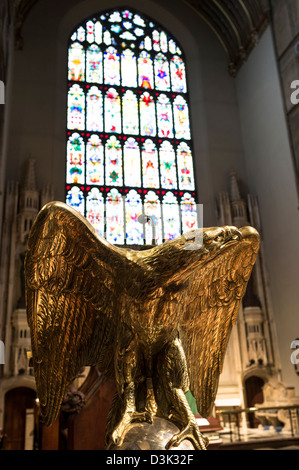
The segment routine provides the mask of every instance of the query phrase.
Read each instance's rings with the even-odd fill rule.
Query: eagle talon
[[[142,412],[128,411],[123,416],[121,420],[111,435],[111,440],[113,444],[117,446],[121,446],[124,440],[126,433],[132,424],[136,422],[147,422],[152,425],[153,421],[153,417],[151,413],[146,411]]]
[[[196,449],[201,450],[206,450],[209,441],[206,437],[202,435],[197,427],[191,423],[185,427],[182,431],[176,434],[170,439],[166,445],[166,450],[170,450],[173,447],[177,447],[186,439],[192,441]]]
[[[145,412],[134,412],[132,415],[132,419],[131,417],[132,422],[148,422],[149,424],[153,424],[153,417],[151,413],[147,411],[143,411]]]

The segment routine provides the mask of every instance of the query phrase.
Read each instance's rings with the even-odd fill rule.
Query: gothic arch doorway
[[[3,449],[6,450],[24,450],[25,445],[26,410],[34,408],[34,404],[36,397],[35,391],[26,387],[17,387],[7,392],[5,396],[4,434]]]
[[[245,380],[246,401],[247,407],[251,407],[257,404],[261,404],[264,400],[262,387],[264,386],[264,380],[257,376],[251,376]],[[254,428],[258,426],[259,422],[256,418],[254,413],[248,413],[248,423],[251,428]]]

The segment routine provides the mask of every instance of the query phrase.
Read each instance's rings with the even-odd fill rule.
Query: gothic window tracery
[[[195,186],[185,62],[183,52],[173,37],[161,27],[143,14],[127,9],[119,9],[92,16],[81,23],[73,32],[70,38],[68,52],[67,136],[66,149],[66,202],[87,218],[99,233],[113,244],[144,244],[150,241],[150,220],[144,225],[137,220],[141,213],[150,216],[155,223],[158,244],[197,227]]]

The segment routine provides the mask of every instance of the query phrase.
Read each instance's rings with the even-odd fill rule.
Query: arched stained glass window
[[[76,27],[70,38],[68,50],[68,71],[66,166],[66,202],[87,218],[99,233],[112,243],[121,245],[150,244],[154,232],[157,243],[174,238],[197,226],[196,198],[185,62],[183,53],[177,42],[166,30],[146,16],[134,10],[117,9],[93,15]],[[150,218],[141,223],[139,215],[145,215]]]

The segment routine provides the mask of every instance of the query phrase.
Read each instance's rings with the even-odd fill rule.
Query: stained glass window
[[[85,95],[82,87],[74,83],[70,88],[68,94],[68,115],[67,117],[68,129],[72,129],[85,130]]]
[[[153,191],[148,191],[145,197],[144,202],[144,213],[151,219],[146,222],[145,228],[145,236],[146,244],[151,245],[153,237],[156,240],[158,244],[161,243],[162,237],[162,229],[161,208],[161,204],[158,195]],[[154,227],[154,233],[153,230],[153,225]]]
[[[181,199],[181,215],[182,219],[183,233],[185,233],[197,227],[197,217],[196,204],[194,198],[188,193],[184,193],[183,197]]]
[[[172,192],[167,192],[162,201],[163,205],[163,224],[164,234],[165,238],[170,240],[176,238],[180,236],[181,230],[180,213],[178,204],[178,200]]]
[[[137,83],[137,62],[136,57],[134,53],[131,49],[126,49],[122,52],[121,57],[121,70],[122,82],[122,86],[129,87],[135,87],[136,89]]]
[[[153,84],[153,61],[149,52],[143,51],[142,51],[139,56],[138,61],[138,76],[139,80],[138,81],[138,85],[142,88],[146,88],[151,89],[154,87]]]
[[[87,82],[94,83],[102,83],[103,78],[102,61],[102,53],[98,45],[94,44],[87,48],[86,59],[86,78]]]
[[[146,139],[142,147],[142,168],[143,182],[143,186],[147,188],[159,188],[159,177],[158,158],[158,154],[157,149],[155,145],[151,139]]]
[[[185,67],[183,60],[180,56],[176,55],[172,57],[170,65],[171,73],[172,86],[172,90],[178,92],[186,92],[187,86],[186,84]]]
[[[66,202],[71,206],[77,210],[82,215],[84,215],[84,197],[83,192],[78,186],[74,186],[70,187],[68,184],[67,187]]]
[[[105,132],[121,133],[121,106],[119,94],[117,92],[114,88],[110,88],[107,92],[105,98]]]
[[[126,221],[126,244],[139,244],[141,239],[143,242],[143,225],[138,221],[138,217],[142,212],[142,202],[138,191],[131,189],[126,197],[125,203]]]
[[[175,135],[177,139],[185,139],[190,140],[190,130],[189,119],[188,106],[185,99],[179,94],[174,100],[173,106],[174,112]]]
[[[92,86],[89,90],[86,95],[86,129],[90,131],[103,131],[103,100],[102,93],[96,86]]]
[[[165,55],[161,54],[157,54],[156,58],[155,59],[155,85],[156,89],[165,91],[169,91],[170,89],[170,84],[169,65],[168,61]]]
[[[172,145],[169,141],[164,141],[160,147],[160,163],[161,183],[161,187],[169,189],[177,189],[176,161],[175,157],[175,153],[174,149]]]
[[[158,133],[159,137],[164,137],[173,138],[173,131],[172,112],[170,100],[165,94],[160,94],[157,101],[157,111]]]
[[[86,217],[89,221],[94,227],[97,232],[102,236],[104,236],[104,201],[103,196],[99,189],[94,187],[87,193],[86,208]]]
[[[105,51],[104,56],[104,80],[106,84],[113,85],[119,85],[120,83],[120,70],[119,61],[120,63],[119,55],[117,51],[114,47],[111,46]]]
[[[94,134],[88,138],[86,149],[86,183],[91,184],[104,185],[104,151],[103,147],[102,142],[98,135]]]
[[[140,157],[140,149],[138,145],[136,140],[130,137],[125,142],[123,151],[124,155],[124,180],[125,186],[132,187],[141,187],[141,180]]]
[[[69,138],[67,142],[67,169],[66,182],[69,183],[80,183],[80,184],[84,183],[84,168],[85,170],[84,159],[85,158],[84,151],[85,145],[82,137],[77,133],[73,133]]]
[[[140,120],[141,134],[148,136],[156,136],[156,108],[154,99],[152,95],[148,92],[144,92],[140,98]]]
[[[79,81],[83,81],[85,76],[85,52],[83,46],[76,42],[70,45],[69,51],[68,76],[69,80]]]
[[[190,147],[188,145],[186,142],[181,142],[177,148],[177,162],[178,168],[179,188],[183,190],[189,190],[194,191],[195,187],[194,182],[193,165],[193,161]]]
[[[106,143],[105,153],[106,159],[106,173],[105,182],[107,186],[123,186],[122,165],[122,150],[120,142],[115,136],[111,136]]]
[[[132,90],[128,90],[124,93],[122,102],[123,118],[123,133],[126,134],[135,134],[133,135],[139,134],[139,124],[138,107],[138,103],[136,94]]]
[[[110,192],[108,193],[106,201],[106,222],[107,228],[106,237],[109,242],[115,244],[124,244],[124,213],[123,198],[120,192],[116,189],[112,188]]]
[[[185,61],[183,53],[175,38],[161,26],[143,14],[132,9],[121,8],[98,13],[88,18],[75,28],[70,37],[68,48],[68,70],[66,165],[66,202],[87,218],[98,233],[112,243],[122,245],[151,244],[153,236],[158,244],[197,227],[196,189],[195,185]],[[141,222],[140,215],[146,216]]]

